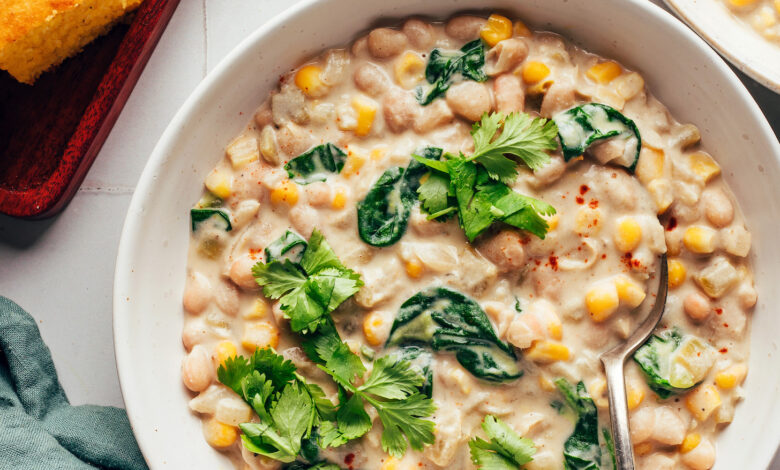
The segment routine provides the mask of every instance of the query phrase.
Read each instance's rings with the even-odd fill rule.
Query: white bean
[[[675,460],[665,454],[655,453],[644,458],[644,460],[640,460],[638,468],[641,470],[675,470]]]
[[[205,341],[208,336],[208,330],[206,325],[199,319],[193,319],[186,322],[186,324],[182,332],[182,342],[186,350],[190,351],[195,346]]]
[[[222,281],[216,286],[215,293],[215,300],[220,310],[227,315],[234,316],[238,313],[240,305],[240,300],[238,288],[230,283]]]
[[[318,225],[319,218],[318,211],[307,205],[297,205],[289,211],[289,217],[290,221],[297,232],[306,238],[309,238],[315,226]]]
[[[259,107],[254,116],[255,123],[258,129],[261,129],[273,121],[273,114],[272,114],[270,102],[267,100]]]
[[[287,155],[295,157],[309,149],[313,143],[311,134],[301,127],[294,123],[288,122],[281,127],[277,133],[277,140],[280,150]]]
[[[756,305],[757,299],[757,294],[756,290],[751,281],[747,280],[741,283],[737,290],[737,296],[740,303],[741,307],[745,309],[749,309]]]
[[[321,207],[331,203],[331,189],[328,183],[324,182],[314,182],[305,186],[308,204],[315,207]]]
[[[724,227],[728,225],[733,221],[734,215],[734,208],[729,198],[723,190],[718,188],[708,188],[702,194],[701,199],[707,219],[716,227]]]
[[[486,85],[472,81],[464,81],[451,87],[447,92],[446,97],[446,102],[456,115],[458,115],[470,121],[477,121],[482,117],[483,113],[489,112],[492,108],[492,100],[490,92]]]
[[[511,74],[501,74],[494,81],[493,87],[496,104],[496,110],[503,113],[508,113],[524,110],[524,105],[525,95],[524,90],[519,78],[515,75]]]
[[[521,269],[525,264],[525,256],[522,239],[516,231],[512,230],[504,230],[480,242],[478,246],[478,251],[486,258],[494,264],[502,272],[507,272]]]
[[[368,51],[374,57],[383,59],[395,56],[402,52],[407,46],[407,37],[403,32],[387,28],[377,28],[369,33],[368,38]]]
[[[684,464],[693,470],[709,470],[714,465],[715,457],[715,449],[710,440],[706,438],[702,438],[701,442],[692,450],[686,453],[682,454],[681,459]]]
[[[382,70],[376,65],[372,63],[365,63],[358,66],[354,71],[353,79],[357,88],[369,95],[376,97],[387,91],[389,84],[389,79]]]
[[[254,290],[259,287],[255,281],[251,268],[257,262],[248,255],[243,255],[234,261],[230,267],[229,276],[232,281],[241,288]]]
[[[665,406],[661,406],[655,410],[655,421],[652,439],[660,443],[668,445],[677,445],[681,444],[685,436],[687,426],[680,416],[671,407]]]
[[[206,276],[198,272],[193,271],[189,276],[185,285],[183,297],[183,307],[189,312],[195,314],[201,313],[208,305],[211,301],[212,297],[210,282]]]
[[[530,182],[532,186],[537,187],[545,186],[551,184],[559,179],[564,173],[566,169],[566,164],[562,157],[554,154],[548,164],[534,171],[533,176],[535,177]]]
[[[454,119],[454,114],[445,101],[441,100],[437,100],[426,106],[422,107],[416,115],[413,126],[415,132],[419,134],[423,134],[431,131],[439,127],[449,123]]]
[[[542,100],[540,111],[540,115],[546,117],[551,117],[561,111],[570,108],[575,102],[575,94],[572,85],[555,82],[550,87]]]
[[[528,55],[528,46],[522,39],[514,38],[499,41],[494,47],[490,49],[486,55],[486,61],[485,70],[488,75],[493,76],[513,71]]]
[[[483,25],[487,22],[484,18],[473,16],[459,16],[453,18],[448,21],[445,27],[446,34],[456,39],[464,41],[477,38]]]
[[[447,227],[450,225],[436,221],[427,219],[427,215],[419,211],[419,209],[415,208],[410,217],[409,224],[416,233],[422,236],[429,236],[448,233]]]
[[[653,434],[653,432],[655,425],[655,409],[648,406],[646,406],[639,409],[632,414],[629,419],[631,440],[635,445],[649,440]]]
[[[712,310],[709,299],[699,292],[694,292],[687,295],[684,300],[683,305],[685,313],[694,321],[700,322],[708,318]]]
[[[402,28],[403,33],[406,35],[409,41],[415,48],[419,49],[428,50],[434,42],[435,30],[431,24],[418,19],[412,18],[405,22]]]
[[[182,379],[185,386],[191,391],[198,392],[205,390],[211,384],[213,377],[213,369],[210,357],[205,347],[197,344],[185,358],[182,365]]]
[[[382,103],[383,109],[383,115],[386,123],[391,132],[396,133],[402,132],[409,128],[414,121],[419,107],[411,94],[397,89],[387,93]]]
[[[257,214],[260,208],[260,201],[265,197],[265,191],[263,187],[257,183],[258,179],[254,179],[254,186],[260,187],[262,189],[259,193],[259,197],[242,200],[233,212],[233,222],[232,224],[234,231],[242,228],[252,220]]]

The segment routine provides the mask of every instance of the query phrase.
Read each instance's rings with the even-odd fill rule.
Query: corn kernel
[[[555,314],[554,318],[551,318],[547,326],[550,337],[556,340],[561,340],[563,336],[562,324],[559,318]]]
[[[357,94],[351,101],[352,106],[357,114],[357,124],[354,130],[355,134],[359,136],[365,136],[370,132],[377,110],[377,106],[374,101],[366,97]]]
[[[386,320],[380,312],[373,311],[364,317],[363,326],[363,333],[369,345],[374,346],[380,346],[385,340],[383,332]]]
[[[597,322],[601,322],[607,320],[617,309],[619,305],[619,299],[617,289],[613,282],[600,282],[593,286],[586,294],[585,299],[587,309],[592,319]]]
[[[697,420],[701,422],[706,421],[709,417],[722,403],[718,390],[712,385],[703,385],[688,393],[686,400],[686,407]]]
[[[296,184],[290,180],[284,180],[275,188],[270,192],[270,199],[272,203],[279,204],[283,202],[291,206],[295,205],[298,201],[298,189]]]
[[[780,15],[780,0],[774,0],[774,7],[776,11],[777,15]]]
[[[383,463],[381,467],[381,470],[398,470],[398,461],[396,458],[392,457],[388,457]]]
[[[555,81],[553,80],[546,80],[539,82],[530,86],[526,90],[527,96],[533,96],[542,95],[546,93]]]
[[[741,8],[749,6],[754,4],[757,0],[729,0],[730,5],[735,6],[733,7]]]
[[[736,364],[716,374],[715,378],[715,382],[718,387],[722,389],[731,389],[740,384],[745,378],[747,371],[747,367],[743,364]]]
[[[215,169],[205,178],[205,185],[208,190],[216,196],[222,199],[228,198],[232,193],[232,176],[223,171]]]
[[[203,433],[206,441],[213,447],[221,449],[231,446],[237,440],[238,436],[237,428],[220,422],[213,418],[203,421]]]
[[[313,97],[320,97],[327,93],[328,89],[327,85],[321,79],[322,70],[319,66],[313,65],[307,65],[298,70],[298,71],[295,75],[294,81],[297,87],[308,96]]]
[[[347,197],[345,188],[340,187],[336,188],[331,204],[331,208],[338,210],[345,208]]]
[[[647,185],[652,181],[663,176],[665,157],[663,150],[657,149],[644,145],[641,150],[635,173],[642,184]]]
[[[228,358],[235,357],[237,356],[237,349],[235,345],[232,341],[226,340],[218,343],[215,348],[215,357],[218,365],[223,365]]]
[[[526,37],[530,37],[532,34],[531,30],[521,21],[516,21],[514,24],[514,32],[517,36]]]
[[[471,379],[462,369],[458,368],[452,368],[449,373],[450,378],[457,384],[462,394],[467,395],[471,392],[472,386]]]
[[[259,160],[260,156],[257,139],[252,137],[245,137],[247,136],[235,140],[228,145],[226,149],[226,153],[234,169],[239,169],[252,162]]]
[[[636,308],[644,301],[646,294],[642,286],[637,283],[627,276],[625,275],[620,275],[615,278],[615,286],[617,290],[618,298],[631,308]]]
[[[691,252],[699,254],[708,254],[713,252],[715,248],[715,238],[716,234],[715,230],[705,226],[698,226],[694,225],[687,228],[683,237],[683,245]]]
[[[268,314],[268,306],[266,302],[262,299],[257,298],[254,302],[252,308],[243,314],[244,319],[252,320],[261,319],[265,318]]]
[[[559,221],[560,218],[558,213],[548,217],[544,217],[547,222],[548,226],[548,231],[552,231],[556,229],[558,227]]]
[[[642,402],[645,396],[645,391],[642,389],[629,386],[627,389],[627,405],[629,410],[633,410],[637,408]]]
[[[552,391],[556,390],[556,387],[553,382],[544,376],[540,375],[538,380],[540,388],[545,391],[551,392]]]
[[[243,336],[241,341],[242,347],[251,352],[257,349],[269,347],[276,348],[279,342],[279,333],[277,327],[266,321],[259,321],[261,322],[247,323],[244,327]]]
[[[544,79],[550,74],[550,70],[547,65],[542,62],[536,61],[528,61],[525,65],[522,71],[522,78],[527,83],[536,83]]]
[[[634,447],[634,453],[639,456],[647,455],[648,454],[653,450],[653,445],[649,442],[644,442],[635,446]]]
[[[344,167],[341,173],[344,177],[348,178],[358,173],[363,166],[367,160],[366,158],[353,152],[349,152],[348,156],[345,163]]]
[[[699,433],[690,433],[686,435],[679,449],[681,453],[686,453],[691,451],[697,447],[701,441],[701,437]]]
[[[512,36],[513,26],[511,21],[507,18],[501,15],[491,14],[486,22],[481,29],[480,36],[491,48],[499,42],[509,38]]]
[[[623,252],[631,252],[636,248],[641,240],[642,234],[642,229],[638,222],[633,217],[624,217],[618,220],[616,233],[614,237],[615,244],[618,249]]]
[[[426,65],[422,58],[417,54],[408,50],[407,52],[397,59],[394,65],[394,74],[396,82],[403,88],[410,89],[415,87],[418,83],[424,79],[425,75],[425,69]]]
[[[622,74],[622,68],[616,62],[610,61],[606,61],[594,65],[587,70],[586,75],[587,77],[596,82],[602,84],[607,84]]]
[[[598,378],[588,382],[587,389],[597,407],[602,408],[606,408],[609,406],[608,399],[606,396],[607,386],[606,382],[604,378]]]
[[[422,264],[416,261],[410,261],[405,264],[406,271],[409,277],[414,278],[419,278],[422,274],[423,268]]]
[[[702,152],[696,152],[689,155],[689,163],[690,167],[693,172],[701,182],[706,184],[709,181],[720,174],[721,170],[719,166],[709,154]]]
[[[385,155],[387,149],[379,147],[381,148],[375,148],[371,150],[370,154],[370,158],[374,161],[378,161],[383,159]]]
[[[685,281],[686,277],[686,269],[684,264],[680,260],[676,259],[670,259],[668,265],[668,287],[671,289],[678,287]]]
[[[654,201],[657,207],[657,213],[662,214],[670,207],[674,200],[674,197],[671,184],[668,180],[661,178],[654,180],[647,184],[647,189]]]
[[[536,362],[547,363],[557,361],[568,361],[570,357],[570,351],[568,347],[561,343],[552,341],[541,340],[533,343],[532,346],[525,351],[525,357]]]

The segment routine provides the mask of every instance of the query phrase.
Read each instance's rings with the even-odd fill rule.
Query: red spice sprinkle
[[[552,269],[556,271],[557,271],[558,267],[558,260],[557,256],[551,255],[549,258],[549,263]]]
[[[590,189],[586,184],[585,186],[584,184],[580,186],[580,194],[582,195],[586,194],[589,190]]]
[[[541,260],[537,259],[534,260],[534,261],[537,266],[541,265]]]
[[[669,221],[668,219],[666,230],[669,231],[673,231],[677,226],[677,219],[674,217],[670,217]]]
[[[721,315],[723,313],[723,309],[721,308],[716,308],[715,310],[718,315]]]
[[[580,196],[577,196],[576,199],[575,199],[578,204],[584,204],[584,198]]]
[[[350,453],[346,455],[344,459],[344,463],[349,466],[351,466],[354,460],[356,454]]]
[[[728,323],[723,323],[723,325],[726,329],[727,328],[729,327]]]
[[[606,254],[602,254],[601,257],[602,259],[606,259],[607,255]]]
[[[724,348],[726,347],[719,349],[719,352],[724,354],[728,352],[728,348]]]
[[[594,209],[598,207],[599,203],[598,200],[597,200],[594,199],[589,202],[589,206]]]

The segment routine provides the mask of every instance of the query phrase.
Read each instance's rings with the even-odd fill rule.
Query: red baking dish
[[[63,209],[75,194],[108,135],[179,1],[175,0],[146,0],[141,4],[130,24],[117,24],[109,33],[90,44],[78,55],[67,60],[53,70],[42,75],[33,86],[18,83],[5,72],[0,75],[0,213],[23,218],[44,218],[54,215]]]

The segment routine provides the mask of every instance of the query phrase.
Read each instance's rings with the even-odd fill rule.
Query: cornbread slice
[[[23,83],[32,84],[41,73],[80,51],[84,46],[100,35],[108,31],[113,24],[124,15],[138,6],[143,0],[0,0],[0,68],[8,71],[14,78]]]

